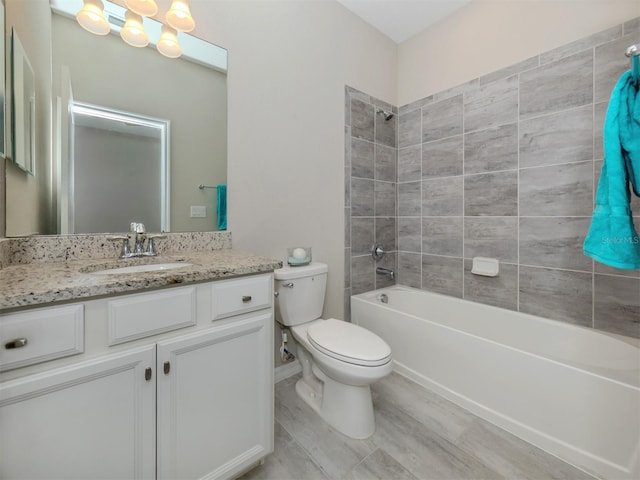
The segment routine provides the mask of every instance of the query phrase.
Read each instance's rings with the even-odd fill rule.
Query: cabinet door
[[[273,315],[269,312],[240,320],[236,320],[190,335],[158,344],[158,392],[157,397],[158,419],[158,479],[230,478],[273,451]]]
[[[0,479],[15,479],[55,478],[60,479],[138,479],[155,477],[155,378],[148,379],[146,368],[155,367],[155,346],[150,346],[27,377],[0,384]]]

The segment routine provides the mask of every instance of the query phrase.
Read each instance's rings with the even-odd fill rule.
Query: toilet
[[[368,438],[374,433],[375,425],[370,385],[388,375],[392,370],[391,348],[380,337],[361,327],[342,320],[321,318],[324,301],[328,268],[326,264],[313,262],[304,266],[285,267],[274,271],[276,298],[276,319],[281,325],[289,327],[297,347],[297,355],[302,368],[302,376],[295,385],[299,396],[332,427],[350,437],[358,439]]]

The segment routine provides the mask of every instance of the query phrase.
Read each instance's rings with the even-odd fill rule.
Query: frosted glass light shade
[[[162,33],[156,46],[158,51],[163,55],[170,58],[176,58],[180,57],[182,53],[182,49],[179,44],[177,37],[176,30],[166,25],[162,25]]]
[[[75,15],[78,22],[85,30],[98,35],[105,35],[109,33],[110,29],[109,24],[104,16],[104,6],[101,0],[84,0],[83,8]]]
[[[155,15],[158,11],[158,7],[155,0],[125,0],[125,4],[127,8],[133,12],[143,16],[149,17]]]
[[[177,30],[188,32],[192,31],[195,27],[195,22],[191,14],[189,5],[187,0],[173,0],[171,6],[166,15],[166,20],[169,25]]]
[[[125,16],[126,22],[120,32],[121,38],[128,44],[135,47],[146,47],[149,43],[149,38],[143,27],[141,16],[127,9]]]

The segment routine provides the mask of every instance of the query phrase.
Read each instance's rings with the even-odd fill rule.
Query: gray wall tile
[[[535,68],[539,66],[539,57],[535,56],[499,70],[480,77],[479,81],[481,86],[513,75],[519,73]]]
[[[374,142],[374,106],[364,101],[352,97],[351,104],[351,120],[352,136],[371,141]]]
[[[374,218],[370,217],[363,218],[359,217],[354,217],[351,222],[351,251],[353,256],[362,255],[367,255],[370,251],[371,247],[374,242]]]
[[[589,327],[592,326],[592,275],[587,273],[523,266],[521,265],[519,271],[519,311]]]
[[[435,256],[431,255],[422,255],[422,288],[428,290],[460,298],[462,298],[463,292],[463,259],[461,258]]]
[[[415,110],[399,116],[399,126],[398,145],[400,148],[418,144],[421,143],[421,110]]]
[[[464,96],[464,131],[468,132],[516,122],[518,118],[518,78],[516,75],[484,85]]]
[[[468,216],[488,215],[493,216],[509,216],[518,214],[518,176],[517,171],[505,171],[493,173],[472,175],[465,175],[464,180],[464,214]]]
[[[640,337],[640,279],[628,278],[595,274],[595,284],[594,324],[596,328],[619,334],[635,337]]]
[[[365,179],[353,178],[351,180],[351,212],[353,216],[374,216],[374,181]]]
[[[594,78],[594,102],[608,101],[612,91],[621,74],[630,68],[630,63],[628,58],[624,54],[627,48],[632,44],[640,43],[640,31],[627,35],[609,43],[600,46],[595,49]]]
[[[405,252],[421,253],[421,217],[398,217],[398,250]]]
[[[351,249],[349,248],[345,248],[344,255],[345,280],[345,288],[350,288],[351,280]]]
[[[385,251],[392,252],[397,250],[397,221],[396,217],[391,217],[387,218],[375,218],[375,242],[383,247]]]
[[[527,265],[561,268],[591,272],[592,268],[592,260],[583,254],[582,247],[590,222],[590,218],[562,217],[533,217],[533,218],[520,218],[520,263]]]
[[[491,172],[493,171],[514,169],[518,168],[518,128],[516,123],[477,131],[472,133],[464,134],[464,174]]]
[[[421,108],[422,106],[427,105],[433,102],[433,96],[431,95],[420,99],[400,107],[399,110],[399,114],[402,115]]]
[[[351,143],[351,175],[354,177],[374,179],[374,144],[368,141],[357,138],[352,138]]]
[[[472,301],[495,306],[512,310],[517,310],[518,280],[518,267],[515,265],[500,263],[500,268],[499,275],[495,277],[488,277],[471,274],[472,260],[465,260],[464,265],[464,298]]]
[[[460,216],[463,212],[463,176],[449,177],[433,180],[429,180],[423,181],[422,196],[422,215],[427,216]]]
[[[541,64],[544,64],[556,61],[580,51],[592,48],[619,38],[622,33],[622,28],[621,24],[616,26],[570,43],[562,46],[540,55],[540,60]]]
[[[362,293],[373,290],[375,287],[375,275],[373,261],[370,255],[359,257],[351,257],[351,285],[352,295]]]
[[[456,96],[471,92],[475,90],[479,87],[480,83],[478,77],[467,82],[437,93],[433,95],[433,99],[434,103]]]
[[[351,210],[349,207],[345,207],[344,213],[345,217],[345,247],[350,247],[351,243]]]
[[[376,113],[375,120],[375,141],[380,144],[392,147],[397,147],[397,140],[396,135],[398,118],[396,114],[392,118],[385,120],[383,113]],[[382,109],[388,111],[392,109],[390,106],[388,107]]]
[[[519,127],[520,141],[520,168],[589,160],[593,160],[593,109],[591,104],[586,106],[528,120],[521,122]]]
[[[519,196],[520,200],[520,216],[590,216],[593,209],[593,162],[580,162],[570,164],[524,169],[520,170]]]
[[[398,154],[398,181],[401,182],[414,181],[421,178],[421,151],[422,147],[420,143],[416,145],[405,148],[400,148]]]
[[[396,202],[397,194],[395,182],[388,182],[374,181],[374,193],[375,197],[374,204],[374,208],[375,216],[397,216]]]
[[[391,147],[375,144],[375,179],[384,181],[395,182],[397,181],[397,176],[396,172],[397,168],[397,150]]]
[[[463,252],[463,244],[462,240],[463,224],[462,217],[422,217],[422,252],[426,254],[452,256],[462,257]]]
[[[398,252],[398,268],[397,277],[400,284],[416,288],[421,288],[421,255],[416,253]]]
[[[604,155],[603,134],[605,117],[608,106],[608,102],[594,104],[594,160],[603,159]]]
[[[398,216],[421,216],[421,185],[419,181],[418,182],[402,183],[398,185]]]
[[[463,172],[463,139],[462,135],[452,137],[422,144],[422,179],[441,177],[461,175]]]
[[[422,108],[422,143],[462,134],[463,112],[463,101],[462,94],[449,99],[440,101]]]
[[[518,263],[518,221],[517,217],[464,217],[464,258],[483,257],[497,258],[502,263]]]
[[[523,119],[546,114],[592,103],[593,95],[593,52],[588,50],[539,67],[520,75],[520,118]]]

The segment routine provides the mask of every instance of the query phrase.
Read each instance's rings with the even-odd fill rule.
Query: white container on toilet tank
[[[276,320],[283,325],[290,327],[293,338],[298,347],[297,351],[303,374],[296,386],[297,394],[329,424],[342,433],[353,438],[366,438],[373,434],[375,427],[370,385],[392,372],[391,350],[389,346],[375,334],[359,326],[339,320],[321,318],[326,288],[328,268],[326,264],[313,262],[305,266],[285,267],[275,271],[276,309]]]

